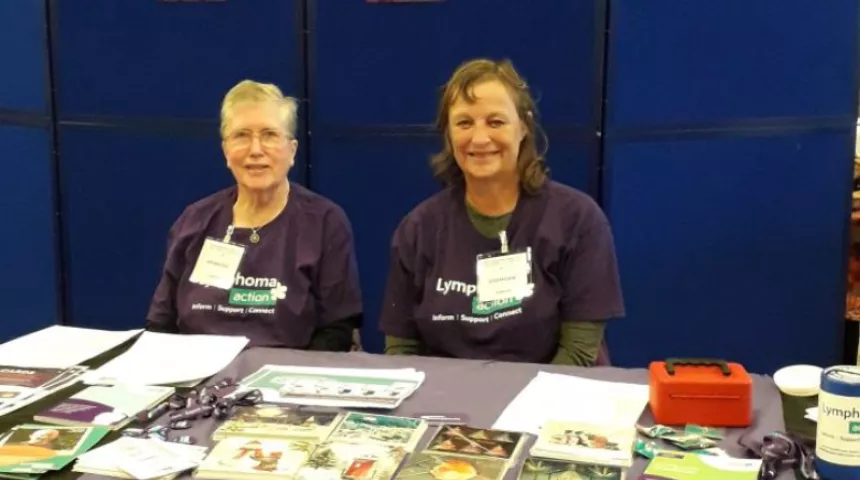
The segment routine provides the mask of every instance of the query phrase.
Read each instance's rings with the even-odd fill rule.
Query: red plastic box
[[[717,427],[748,427],[752,422],[752,379],[742,365],[714,359],[668,359],[664,361],[654,361],[649,366],[650,389],[649,396],[650,407],[656,423],[667,425],[681,425],[692,424]]]

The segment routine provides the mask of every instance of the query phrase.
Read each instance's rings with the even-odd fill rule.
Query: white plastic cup
[[[814,365],[792,365],[780,369],[774,374],[773,379],[776,385],[783,394],[794,397],[809,397],[818,395],[820,389],[822,368]]]
[[[773,380],[780,392],[785,428],[787,432],[795,434],[810,442],[815,440],[816,423],[806,417],[807,409],[817,407],[823,369],[819,366],[799,364],[784,367],[774,373]]]

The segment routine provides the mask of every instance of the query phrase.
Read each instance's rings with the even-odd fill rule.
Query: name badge
[[[209,237],[205,240],[189,280],[196,284],[228,290],[232,287],[235,280],[235,276],[245,252],[245,247],[228,242],[232,228],[230,228],[224,242]]]
[[[502,240],[502,251],[478,255],[476,263],[477,290],[476,294],[479,302],[489,302],[509,299],[513,298],[519,300],[532,295],[534,288],[531,278],[532,263],[531,256],[531,249],[528,248],[512,252],[508,251],[507,240],[503,232],[499,232]]]

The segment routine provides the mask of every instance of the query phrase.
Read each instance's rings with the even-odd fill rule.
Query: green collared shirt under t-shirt
[[[596,363],[605,328],[605,321],[601,319],[594,320],[572,321],[561,322],[558,349],[551,363],[562,365],[592,366]],[[488,238],[494,238],[498,236],[499,232],[506,229],[511,217],[510,213],[499,216],[488,216],[476,211],[473,207],[466,202],[467,210],[471,223],[479,233]],[[393,355],[416,355],[420,353],[421,345],[419,340],[396,337],[388,335],[386,339],[385,353]]]

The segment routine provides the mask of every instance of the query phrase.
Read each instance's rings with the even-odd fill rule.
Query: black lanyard
[[[144,425],[164,413],[170,411],[167,426],[158,425],[147,428],[133,428],[127,429],[122,433],[127,436],[151,438],[188,444],[195,444],[196,440],[192,437],[184,435],[169,439],[169,431],[179,431],[189,429],[195,420],[213,417],[222,420],[227,419],[237,406],[248,406],[255,405],[261,402],[263,398],[262,392],[256,389],[250,390],[244,390],[228,379],[213,386],[190,390],[185,394],[174,394],[168,401],[149,412],[138,417],[138,423]]]
[[[763,460],[759,479],[764,480],[773,480],[785,469],[798,468],[801,474],[805,480],[821,480],[820,476],[815,469],[815,459],[814,452],[798,438],[787,433],[776,431],[764,436],[761,441],[743,437],[737,442],[743,446],[754,456]]]

